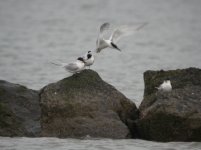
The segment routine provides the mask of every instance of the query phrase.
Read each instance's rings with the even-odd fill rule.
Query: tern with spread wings
[[[103,35],[108,29],[109,31],[110,25],[109,23],[105,23],[101,25],[100,30],[98,36],[98,38],[96,42],[96,52],[98,53],[102,51],[104,49],[108,47],[112,48],[113,49],[117,49],[115,50],[121,51],[119,47],[116,44],[122,37],[130,35],[134,33],[134,31],[140,30],[143,26],[144,27],[147,23],[140,24],[140,25],[136,27],[132,26],[126,25],[121,26],[115,29],[114,30],[111,35],[109,39],[104,39]]]

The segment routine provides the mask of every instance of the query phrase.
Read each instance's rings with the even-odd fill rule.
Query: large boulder
[[[33,90],[28,89],[25,87],[17,84],[13,84],[5,81],[0,80],[0,136],[38,136],[40,133],[40,112],[39,99],[38,92]]]
[[[180,70],[162,71],[148,71],[144,73],[145,89],[144,94],[144,98],[139,108],[140,110],[140,118],[137,122],[137,126],[140,137],[147,140],[164,141],[201,141],[201,70],[194,68],[189,68],[187,69]],[[155,87],[159,86],[163,80],[164,80],[169,77],[172,83],[173,90],[169,93],[165,92],[159,92]]]
[[[131,133],[127,125],[138,117],[137,109],[134,103],[129,100],[112,86],[102,80],[97,73],[91,70],[85,70],[78,74],[75,74],[60,81],[48,85],[41,90],[40,96],[40,100],[42,112],[41,119],[42,136],[63,137],[82,137],[89,136],[94,137],[117,138],[127,138],[131,137]]]

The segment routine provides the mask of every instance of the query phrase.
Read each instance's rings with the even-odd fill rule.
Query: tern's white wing
[[[109,23],[105,23],[101,25],[100,30],[101,35],[104,31],[109,29],[110,25]]]
[[[103,38],[103,33],[110,28],[110,24],[109,23],[105,23],[101,25],[100,29],[96,43],[96,47],[98,48],[100,43],[99,42],[101,41],[99,40]]]
[[[69,63],[68,65],[64,66],[65,69],[71,72],[73,72],[79,69],[78,65],[76,64],[78,63]]]
[[[127,36],[132,34],[136,31],[140,30],[142,28],[149,23],[144,23],[137,26],[133,26],[125,25],[119,27],[115,29],[110,38],[110,40],[114,42],[115,43],[119,40],[124,36]]]

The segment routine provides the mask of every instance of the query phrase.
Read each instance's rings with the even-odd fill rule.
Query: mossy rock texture
[[[16,84],[10,83],[6,81],[0,80],[0,136],[38,136],[40,132],[40,115],[39,96],[37,91],[31,90],[26,88],[26,87]]]
[[[193,68],[189,68],[187,69],[182,69],[166,71],[148,71],[144,73],[145,89],[144,94],[144,98],[139,108],[140,112],[140,118],[137,122],[138,133],[140,137],[147,140],[162,141],[201,141],[201,69]],[[173,89],[170,93],[159,92],[155,87],[159,86],[166,77],[170,79],[172,84]]]
[[[59,137],[68,137],[79,138],[87,136],[95,137],[114,138],[127,138],[131,137],[131,133],[128,126],[128,122],[135,120],[138,116],[138,111],[135,104],[128,99],[122,94],[118,91],[112,86],[102,80],[98,74],[94,71],[87,69],[79,73],[73,75],[55,83],[50,84],[45,87],[41,90],[40,97],[40,102],[42,111],[41,120],[42,136]]]

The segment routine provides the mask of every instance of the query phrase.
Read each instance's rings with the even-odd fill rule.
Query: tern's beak
[[[121,48],[120,50],[118,47],[116,48],[115,49],[121,52]]]
[[[112,47],[117,50],[120,51],[122,50],[120,49],[119,49],[117,45],[112,42],[111,43]]]

